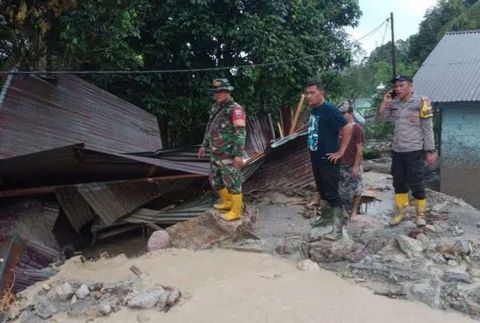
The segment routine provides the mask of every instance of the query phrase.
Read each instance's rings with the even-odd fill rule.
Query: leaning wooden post
[[[295,113],[294,118],[289,131],[289,135],[293,134],[295,131],[300,114],[303,107],[305,96],[306,95],[302,94],[298,103]]]

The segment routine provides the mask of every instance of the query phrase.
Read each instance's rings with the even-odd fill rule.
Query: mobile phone
[[[390,95],[393,100],[396,96],[396,93],[394,89],[391,89],[389,92]]]

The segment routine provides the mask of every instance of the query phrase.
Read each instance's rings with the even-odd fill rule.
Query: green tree
[[[303,60],[280,65],[240,69],[234,78],[227,70],[219,71],[131,76],[94,76],[88,78],[108,90],[155,113],[159,118],[165,142],[170,146],[198,143],[203,130],[211,100],[207,90],[214,77],[229,77],[236,88],[233,96],[245,106],[250,113],[273,111],[285,103],[295,103],[305,80],[320,77],[329,82],[331,91],[339,89],[335,79],[336,72],[351,62],[350,44],[343,28],[348,25],[356,25],[360,13],[357,1],[351,0],[271,0],[267,1],[207,0],[117,1],[84,0],[62,17],[57,51],[63,55],[62,65],[83,69],[116,69],[132,68],[169,70],[173,69],[212,68],[272,63],[315,55],[314,59]]]
[[[419,32],[410,37],[409,58],[410,60],[421,64],[424,61],[446,32],[462,30],[475,29],[480,28],[480,1],[472,0],[440,0],[432,9],[427,12],[423,20],[420,24]]]
[[[74,0],[4,0],[0,2],[0,66],[3,68],[9,68],[14,66],[26,69],[32,68],[39,69],[46,69],[52,62],[52,54],[50,50],[54,39],[53,32],[60,16],[71,8],[75,4]]]

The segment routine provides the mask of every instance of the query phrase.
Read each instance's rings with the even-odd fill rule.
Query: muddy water
[[[422,304],[390,299],[385,297],[374,295],[368,290],[341,279],[331,272],[322,271],[303,272],[297,269],[294,261],[273,257],[269,255],[217,249],[206,251],[169,250],[132,259],[122,257],[83,263],[73,258],[61,268],[61,273],[53,279],[71,279],[87,281],[119,281],[132,275],[128,267],[134,264],[149,276],[155,282],[179,287],[184,294],[182,302],[166,313],[155,311],[134,311],[123,309],[107,318],[95,321],[102,322],[136,322],[139,315],[148,318],[150,322],[234,322],[276,322],[369,323],[440,323],[463,323],[474,321],[460,314],[434,310]],[[75,321],[65,316],[58,316],[54,319],[63,322],[85,322],[85,319]]]

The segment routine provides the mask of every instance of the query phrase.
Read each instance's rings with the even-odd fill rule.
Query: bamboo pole
[[[279,130],[280,138],[284,138],[284,135],[282,127],[280,123],[281,122],[277,122],[278,130]]]
[[[298,103],[294,117],[293,121],[292,122],[291,127],[289,131],[289,135],[293,134],[295,131],[300,114],[304,104],[305,96],[306,95],[302,94]]]

